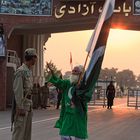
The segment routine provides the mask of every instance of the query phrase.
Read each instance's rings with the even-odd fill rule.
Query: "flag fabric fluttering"
[[[91,37],[87,47],[88,54],[84,65],[84,70],[87,60],[88,56],[92,57],[91,58],[88,66],[85,72],[83,70],[84,74],[83,72],[80,77],[83,77],[82,80],[78,80],[79,84],[77,84],[76,92],[74,92],[72,100],[75,105],[78,109],[82,116],[86,110],[85,105],[85,103],[90,101],[92,97],[93,91],[95,89],[95,85],[98,79],[101,68],[104,55],[108,37],[111,25],[111,21],[114,9],[115,4],[115,0],[106,0],[102,12],[96,25],[95,30]]]
[[[98,46],[97,45],[98,40],[102,39],[100,38],[99,37],[100,33],[101,35],[101,29],[103,33],[104,31],[102,30],[105,24],[110,24],[111,23],[110,20],[112,17],[115,4],[115,0],[106,0],[106,1],[103,8],[102,12],[99,18],[95,28],[95,32],[94,30],[90,39],[87,47],[86,50],[90,55],[89,55],[91,58],[94,48]],[[111,25],[107,25],[109,26]],[[109,28],[110,30],[110,27]],[[108,35],[107,36],[108,38]]]
[[[80,87],[82,87],[84,86],[84,88],[92,89],[93,90],[98,79],[102,64],[102,62],[104,57],[107,41],[108,38],[111,25],[111,20],[112,18],[115,5],[115,0],[106,0],[101,14],[96,25],[95,30],[92,35],[89,42],[86,50],[91,58],[88,66],[86,71],[85,72],[83,77],[84,77],[82,82],[81,83]],[[81,85],[83,84],[84,82],[84,85]]]

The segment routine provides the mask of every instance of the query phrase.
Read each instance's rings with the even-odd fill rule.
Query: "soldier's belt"
[[[27,99],[31,99],[32,97],[32,95],[27,95],[26,97]]]
[[[24,97],[28,99],[31,99],[32,98],[32,94],[31,96],[30,94],[25,96],[25,95],[24,93]]]

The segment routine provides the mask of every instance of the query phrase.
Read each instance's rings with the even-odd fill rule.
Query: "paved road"
[[[107,110],[106,108],[98,107],[89,107],[89,119],[88,124],[89,136],[89,140],[140,140],[140,110],[136,110],[133,108],[127,108],[126,105],[126,99],[122,98],[124,99],[116,99],[116,103],[115,101],[116,106],[114,106],[112,110]],[[34,113],[33,122],[33,126],[32,139],[35,140],[59,140],[58,130],[54,128],[53,127],[59,115],[59,111],[52,108],[48,110],[35,110]],[[0,112],[0,140],[11,140],[10,124],[9,119],[10,121],[10,111],[6,111],[4,112]]]

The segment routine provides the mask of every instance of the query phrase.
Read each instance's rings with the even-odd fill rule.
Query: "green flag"
[[[101,69],[102,64],[105,52],[107,41],[108,38],[111,25],[111,21],[113,14],[115,4],[115,0],[106,0],[105,4],[104,5],[103,10],[96,25],[95,30],[92,36],[91,37],[90,41],[88,45],[87,50],[90,55],[91,58],[88,66],[86,71],[85,72],[83,81],[84,87],[90,89],[94,89],[95,84],[98,79],[99,74]],[[81,86],[83,86],[82,84]]]

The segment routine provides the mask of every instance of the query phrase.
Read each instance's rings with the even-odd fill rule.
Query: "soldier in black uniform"
[[[115,97],[115,88],[113,84],[113,81],[111,81],[109,85],[108,84],[106,92],[107,102],[107,107],[108,105],[107,109],[112,109],[114,97]]]

